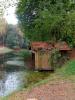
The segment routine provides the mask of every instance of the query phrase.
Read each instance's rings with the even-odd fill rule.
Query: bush
[[[75,37],[70,34],[71,35],[64,36],[62,40],[62,41],[66,41],[69,45],[71,47],[75,47]]]
[[[31,52],[30,52],[27,50],[22,50],[17,54],[20,58],[21,57],[25,60],[29,58],[30,56],[31,58]]]
[[[53,49],[51,53],[50,59],[52,67],[54,68],[52,69],[55,69],[59,67],[61,67],[61,65],[62,65],[68,60],[68,56],[67,53],[60,54],[62,53],[57,49]]]

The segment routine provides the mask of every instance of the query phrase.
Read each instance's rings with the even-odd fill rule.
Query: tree
[[[0,18],[0,35],[5,34],[6,33],[7,25],[6,20],[4,18]]]
[[[6,34],[4,36],[4,41],[5,45],[11,48],[18,47],[24,47],[22,46],[26,47],[27,43],[26,45],[26,40],[25,42],[21,34],[19,34],[19,31],[17,29],[18,26],[14,25],[10,25],[12,24],[8,25]]]
[[[32,41],[43,41],[54,40],[54,41],[58,40],[62,40],[67,33],[68,35],[68,32],[69,28],[67,24],[68,24],[68,18],[70,21],[69,15],[72,13],[74,13],[75,7],[75,2],[72,1],[74,0],[36,0],[38,1],[34,0],[19,0],[19,2],[17,8],[17,16],[19,20],[19,24],[22,30],[25,34],[25,36],[26,36]],[[73,28],[70,28],[70,34],[73,33]],[[64,31],[67,30],[66,32]]]
[[[75,46],[75,12],[72,12],[68,14],[63,22],[63,25],[61,29],[63,33],[63,35],[62,40],[66,41],[68,43],[72,46]]]

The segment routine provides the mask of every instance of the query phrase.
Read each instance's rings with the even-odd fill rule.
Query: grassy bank
[[[48,82],[55,83],[57,81],[62,81],[60,80],[68,81],[75,82],[75,60],[71,60],[69,61],[64,65],[60,68],[56,69],[56,71],[48,76],[47,78],[35,84],[33,87],[36,86],[44,84]]]
[[[75,60],[71,60],[69,61],[60,68],[56,69],[57,70],[53,73],[49,74],[49,76],[45,79],[36,83],[35,86],[43,84],[49,82],[47,81],[51,82],[49,81],[53,82],[61,80],[65,80],[75,82]]]

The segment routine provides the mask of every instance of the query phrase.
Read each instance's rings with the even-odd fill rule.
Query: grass
[[[26,76],[27,81],[27,85],[24,87],[28,87],[33,85],[47,78],[50,74],[49,72],[44,72],[32,71],[28,71],[27,78]]]
[[[63,66],[61,67],[63,68],[57,69],[55,73],[58,75],[65,77],[69,77],[70,76],[75,75],[75,60],[71,60],[69,61]]]
[[[68,80],[74,82],[75,82],[75,60],[71,60],[69,61],[63,66],[55,71],[54,76],[60,77],[61,79]]]

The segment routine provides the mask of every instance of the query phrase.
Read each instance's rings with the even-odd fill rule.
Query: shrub
[[[52,69],[56,69],[57,67],[61,67],[61,65],[62,65],[68,60],[68,56],[67,53],[60,54],[62,53],[57,49],[53,49],[51,53],[50,59],[52,67],[54,68]]]
[[[22,50],[17,54],[20,58],[21,57],[25,60],[29,58],[31,56],[31,52],[30,52],[27,50]]]

